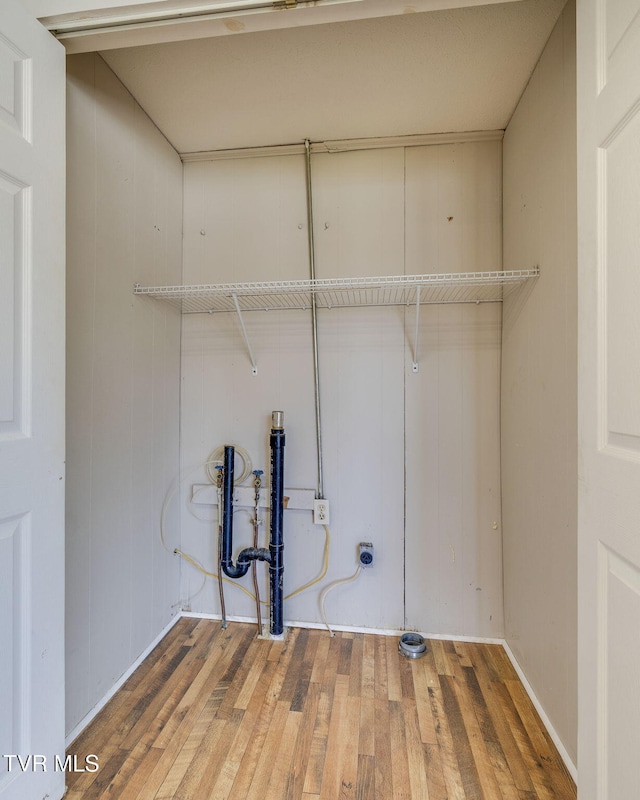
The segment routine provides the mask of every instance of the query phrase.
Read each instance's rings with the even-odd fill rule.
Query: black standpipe
[[[284,475],[284,455],[285,437],[283,425],[285,413],[275,410],[272,414],[272,425],[270,438],[271,458],[271,498],[269,562],[271,602],[270,617],[270,632],[274,637],[283,634],[283,580],[284,568],[283,511]]]
[[[271,490],[270,543],[268,549],[253,547],[242,550],[235,565],[232,560],[233,540],[233,495],[235,450],[233,446],[224,446],[222,543],[221,566],[225,574],[232,579],[244,576],[248,571],[252,561],[261,560],[269,563],[271,605],[270,616],[270,632],[272,636],[280,636],[283,632],[283,597],[284,551],[283,530],[284,458],[285,435],[283,426],[284,412],[274,411],[272,415],[272,425],[270,438],[271,458]]]

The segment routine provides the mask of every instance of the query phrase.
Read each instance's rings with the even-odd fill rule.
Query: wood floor
[[[87,754],[96,754],[100,767],[97,772],[69,773],[67,800],[153,800],[250,800],[427,800],[532,800],[576,798],[576,790],[501,646],[430,640],[428,656],[414,661],[397,654],[397,637],[338,633],[332,639],[326,631],[293,629],[284,643],[255,639],[255,626],[232,622],[226,631],[215,621],[182,618],[69,749],[81,767]]]

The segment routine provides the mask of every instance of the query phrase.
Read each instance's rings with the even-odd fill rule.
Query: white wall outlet
[[[359,545],[359,565],[363,568],[369,568],[373,567],[374,561],[374,548],[372,542],[361,542]]]
[[[329,500],[316,498],[314,501],[313,516],[314,524],[321,525],[329,525],[330,519]]]

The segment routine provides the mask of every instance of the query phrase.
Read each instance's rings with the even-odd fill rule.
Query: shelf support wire
[[[420,300],[421,288],[419,284],[416,289],[416,300],[415,323],[415,331],[413,355],[412,373],[418,373],[419,369],[418,357],[419,337]]]
[[[312,339],[313,351],[315,406],[316,437],[317,453],[317,499],[324,499],[323,477],[322,436],[319,379],[318,334],[316,296],[312,285],[311,294]],[[307,217],[310,275],[311,281],[315,282],[316,277],[315,270],[315,250],[313,220],[313,209],[311,159],[311,144],[309,140],[305,140],[307,199]]]
[[[233,299],[240,324],[242,333],[251,363],[252,367],[252,375],[257,375],[258,371],[257,366],[249,340],[236,292],[231,295]]]

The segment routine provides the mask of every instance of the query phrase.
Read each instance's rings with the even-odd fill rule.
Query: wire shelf
[[[460,303],[501,302],[510,290],[539,275],[539,268],[519,270],[354,278],[343,278],[263,282],[148,287],[135,285],[134,294],[167,301],[179,307],[184,314],[280,310],[289,309],[305,310],[310,308],[314,296],[316,308],[327,309],[344,307]]]

